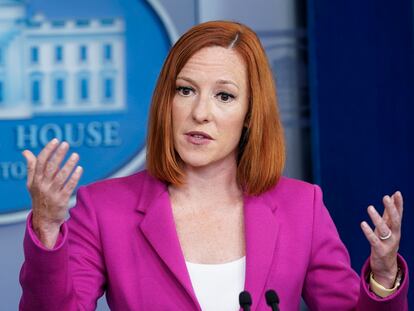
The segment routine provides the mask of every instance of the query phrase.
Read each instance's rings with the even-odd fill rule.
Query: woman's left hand
[[[398,270],[397,257],[401,235],[401,225],[403,213],[403,200],[401,192],[397,191],[391,197],[387,195],[383,197],[383,202],[385,209],[382,217],[371,204],[368,208],[368,213],[372,221],[375,226],[375,230],[372,230],[368,223],[364,221],[360,224],[362,229],[371,246],[370,264],[375,280],[386,288],[392,288],[394,284]]]

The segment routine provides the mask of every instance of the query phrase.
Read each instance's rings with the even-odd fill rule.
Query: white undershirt
[[[222,264],[197,264],[186,261],[187,268],[189,273],[193,288],[199,303],[203,311],[224,311],[239,310],[240,308],[238,299],[240,292],[244,290],[245,272],[245,256],[237,260]]]

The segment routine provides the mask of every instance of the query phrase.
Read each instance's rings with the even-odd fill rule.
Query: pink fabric
[[[79,189],[76,207],[70,210],[71,218],[62,226],[61,239],[53,250],[47,250],[41,245],[31,229],[29,216],[24,243],[25,258],[20,277],[23,293],[20,304],[20,310],[95,310],[97,300],[106,291],[108,302],[111,310],[200,310],[187,270],[176,232],[166,185],[151,177],[144,171],[128,177],[103,181]],[[390,297],[381,299],[370,293],[365,280],[360,278],[351,268],[348,254],[323,203],[321,190],[316,186],[283,177],[275,188],[260,196],[245,196],[246,272],[245,289],[251,293],[253,300],[252,310],[269,310],[263,297],[266,290],[275,289],[281,300],[280,308],[284,311],[298,311],[302,294],[311,310],[333,311],[352,310],[407,310],[408,272],[406,262],[399,256],[399,262],[405,277],[400,289]],[[361,273],[365,277],[370,271],[367,263]]]

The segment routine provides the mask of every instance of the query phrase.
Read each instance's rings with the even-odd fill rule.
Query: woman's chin
[[[191,158],[193,159],[183,159],[183,160],[185,167],[190,168],[201,168],[208,167],[210,163],[212,162],[204,158],[202,159],[197,159]]]
[[[235,165],[237,166],[236,152],[235,150],[228,152],[208,152],[206,151],[202,152],[198,150],[197,151],[189,150],[179,150],[182,152],[178,152],[178,154],[185,166],[195,168],[205,168],[209,167],[213,168],[218,167],[224,167],[227,169]]]
[[[185,167],[189,169],[204,169],[208,168],[215,169],[219,168],[228,169],[237,166],[235,157],[214,158],[208,158],[204,157],[190,157],[182,158]]]

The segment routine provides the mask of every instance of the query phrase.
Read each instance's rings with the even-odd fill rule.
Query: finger
[[[401,226],[401,218],[398,212],[395,204],[393,198],[392,198],[388,196],[384,196],[383,200],[385,208],[385,212],[389,219],[387,223],[391,228],[394,232],[399,231]]]
[[[24,150],[22,153],[22,154],[26,160],[27,164],[27,180],[26,184],[28,188],[30,188],[32,184],[36,165],[36,158],[34,154],[30,151],[28,150]]]
[[[368,213],[378,232],[380,236],[385,236],[389,234],[390,230],[386,223],[385,223],[383,219],[372,205],[371,204],[368,208]]]
[[[58,146],[58,139],[54,138],[44,147],[38,156],[36,165],[34,179],[42,180],[43,176],[46,162],[50,157]]]
[[[69,179],[66,183],[61,191],[66,197],[70,197],[71,196],[79,181],[81,177],[83,172],[83,168],[81,166],[77,166],[73,173]]]
[[[364,221],[362,222],[361,223],[361,228],[363,232],[371,246],[375,248],[376,247],[380,244],[381,241],[368,224],[368,223]]]
[[[47,162],[44,175],[46,181],[50,181],[55,177],[62,162],[69,148],[69,144],[66,142],[62,142],[58,147],[55,152],[51,159]]]
[[[400,215],[400,217],[402,217],[403,211],[403,197],[401,192],[400,191],[396,191],[393,195],[394,202],[398,211]]]
[[[56,177],[54,178],[52,186],[54,190],[59,191],[62,189],[66,181],[72,172],[74,168],[79,160],[79,155],[76,153],[72,153],[71,155],[62,168],[56,175]]]
[[[383,197],[382,202],[383,200],[384,210],[383,215],[382,217],[386,224],[391,225],[391,220],[390,220],[391,218],[386,207],[388,203],[387,199],[385,199],[389,196],[387,195]]]

